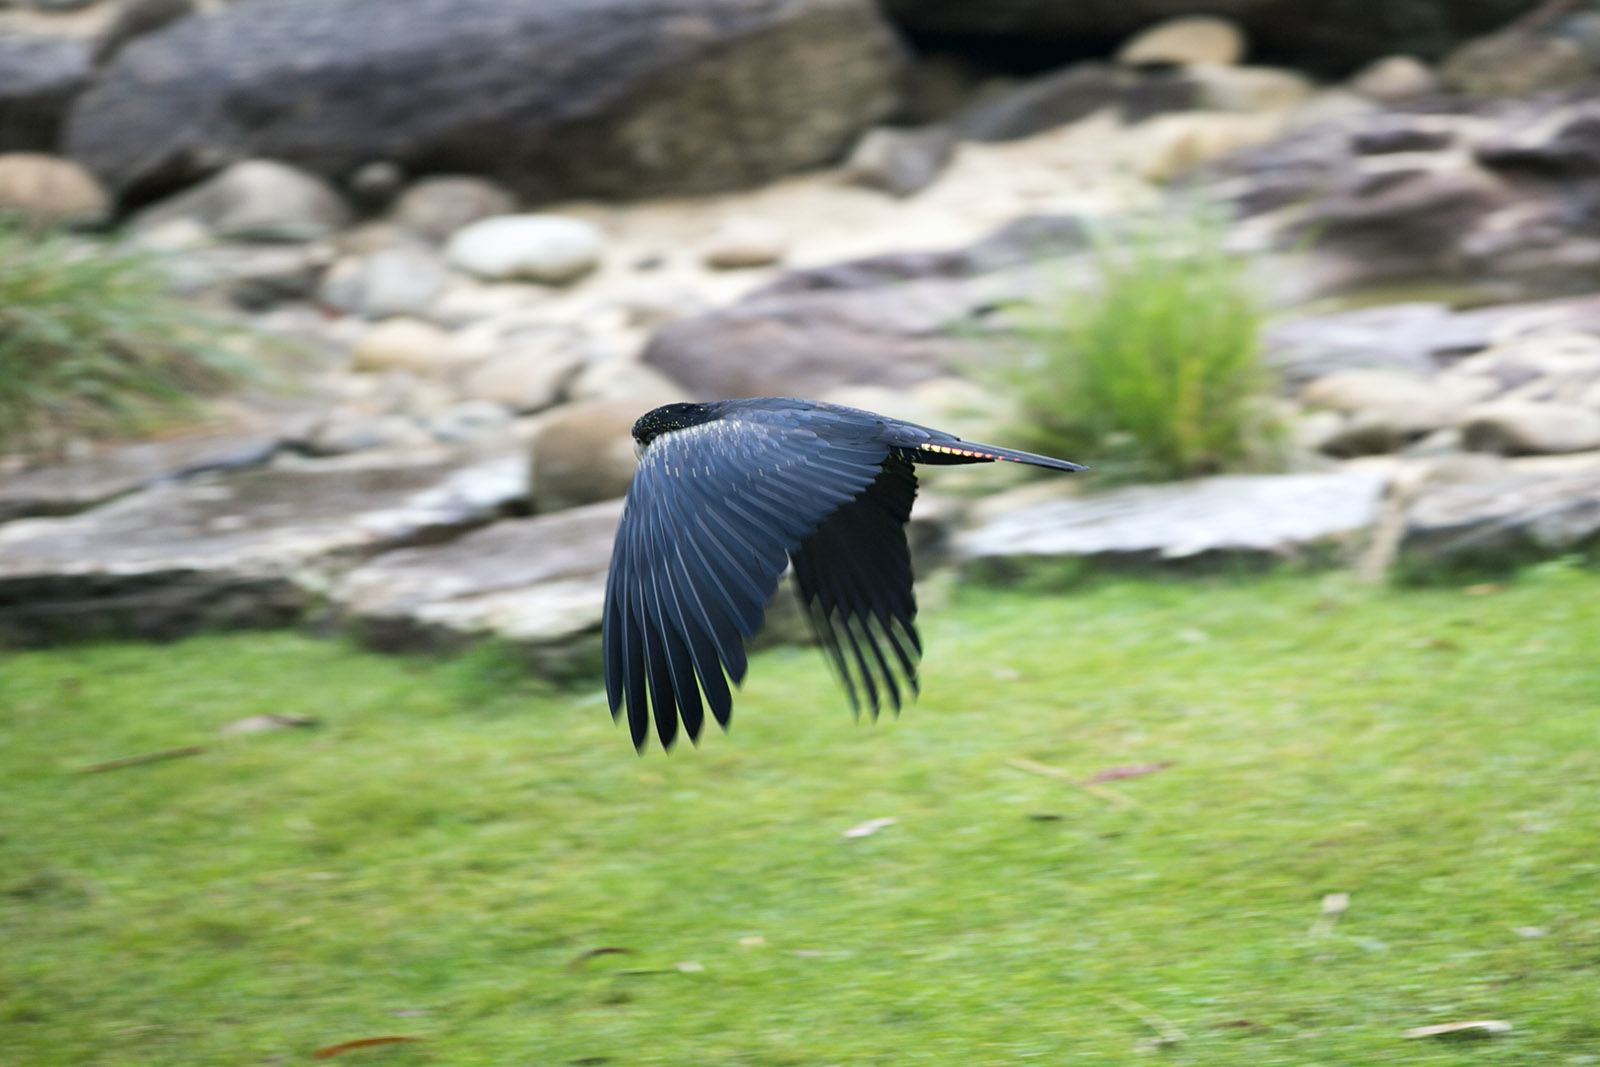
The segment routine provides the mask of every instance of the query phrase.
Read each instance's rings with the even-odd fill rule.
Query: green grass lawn
[[[854,725],[817,651],[791,648],[757,656],[730,735],[640,759],[609,720],[598,685],[562,692],[523,679],[491,653],[448,662],[386,658],[287,633],[215,636],[166,647],[120,644],[11,655],[0,662],[0,1063],[23,1065],[294,1064],[337,1042],[394,1034],[424,1042],[349,1050],[336,1062],[402,1065],[688,1064],[1418,1064],[1600,1064],[1600,576],[1546,565],[1493,592],[1359,590],[1334,577],[1174,583],[1110,580],[1057,596],[969,589],[927,595],[924,699],[897,722]],[[1171,768],[1090,790],[1011,765],[1027,759],[1081,778],[1110,767],[1172,761]],[[1404,1039],[1408,1027],[1501,1018],[1515,1030],[1490,1039]],[[219,726],[268,711],[316,716],[320,727],[223,738]],[[95,774],[73,773],[91,762],[198,743],[204,754]],[[1351,895],[1332,929],[1312,933],[1324,895]],[[879,816],[899,821],[868,837],[842,832]]]

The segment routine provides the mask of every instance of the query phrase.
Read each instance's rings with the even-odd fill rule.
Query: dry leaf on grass
[[[1143,776],[1159,772],[1174,765],[1174,761],[1155,762],[1111,767],[1095,773],[1085,780],[1087,785]]]
[[[1465,596],[1477,596],[1490,595],[1505,591],[1509,587],[1504,583],[1482,583],[1465,586],[1460,590]]]
[[[1500,1020],[1475,1020],[1461,1022],[1432,1025],[1413,1028],[1406,1031],[1404,1036],[1409,1039],[1428,1037],[1448,1037],[1455,1036],[1485,1038],[1501,1033],[1510,1032],[1513,1028],[1510,1023]]]
[[[387,1035],[346,1041],[318,1049],[314,1054],[316,1058],[330,1058],[352,1050],[370,1047],[402,1043],[412,1043],[424,1041],[421,1037],[397,1035]]]
[[[1325,936],[1330,933],[1341,915],[1348,909],[1350,898],[1349,893],[1338,892],[1326,894],[1322,899],[1320,913],[1308,931],[1308,936],[1313,938]]]
[[[225,725],[218,730],[222,736],[228,736],[302,727],[314,727],[320,724],[318,720],[305,716],[282,714],[266,714],[247,717]]]

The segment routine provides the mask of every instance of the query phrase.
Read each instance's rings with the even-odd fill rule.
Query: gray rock
[[[343,183],[350,196],[366,210],[379,210],[389,205],[400,192],[405,181],[405,174],[400,166],[388,160],[375,160],[358,166]]]
[[[1600,465],[1589,469],[1557,473],[1514,472],[1486,479],[1426,486],[1407,510],[1401,549],[1402,561],[1416,570],[1485,565],[1500,567],[1534,558],[1555,556],[1592,547],[1600,537]]]
[[[1507,455],[1533,455],[1569,453],[1600,449],[1600,412],[1576,405],[1505,400],[1475,406],[1464,414],[1461,426],[1464,444],[1468,449]]]
[[[486,218],[513,214],[517,205],[513,195],[497,183],[473,176],[437,176],[423,179],[408,187],[393,206],[394,221],[432,240],[442,242],[464,226]]]
[[[1336,372],[1313,380],[1300,393],[1300,402],[1311,407],[1325,407],[1348,412],[1373,409],[1392,408],[1408,413],[1419,430],[1431,430],[1453,422],[1459,406],[1430,381],[1420,376],[1387,369],[1353,369]]]
[[[1477,148],[1477,158],[1491,167],[1533,170],[1542,173],[1594,174],[1600,171],[1600,100],[1591,99],[1544,111],[1537,123],[1508,124],[1495,134],[1483,138]]]
[[[888,288],[762,294],[720,311],[667,323],[654,333],[641,358],[703,400],[768,395],[816,396],[843,384],[877,384],[901,387],[950,373],[972,343],[954,336],[949,327],[984,298],[957,282],[934,281],[910,282]]]
[[[180,220],[190,220],[218,238],[246,241],[302,241],[323,237],[350,223],[351,212],[334,187],[312,175],[278,162],[258,159],[236,163],[199,185],[143,210],[132,222],[135,232],[154,230]]]
[[[388,650],[454,647],[472,639],[493,637],[527,647],[545,673],[555,673],[597,651],[606,571],[623,501],[616,499],[554,515],[503,521],[443,545],[403,549],[384,554],[349,573],[333,590],[332,599],[344,621],[367,642]]]
[[[1459,252],[1462,235],[1511,201],[1511,193],[1489,172],[1453,157],[1399,155],[1357,157],[1350,172],[1309,206],[1300,220],[1298,233],[1315,234],[1323,247],[1335,246],[1351,257],[1366,257],[1368,278],[1425,274]]]
[[[860,290],[912,281],[940,279],[964,279],[1083,251],[1088,247],[1090,227],[1080,218],[1072,215],[1027,215],[1011,221],[971,246],[952,250],[881,254],[819,267],[790,270],[758,295],[826,290]]]
[[[417,418],[401,413],[373,414],[369,412],[340,406],[327,412],[299,444],[301,451],[314,457],[333,457],[380,450],[423,448],[433,443],[434,435]]]
[[[522,495],[525,476],[521,459],[510,458],[463,469],[436,453],[364,462],[316,461],[161,485],[69,518],[23,520],[0,526],[0,641],[29,644],[109,634],[164,638],[229,625],[280,625],[298,616],[335,574],[355,558],[480,524]]]
[[[742,269],[769,266],[780,261],[787,252],[788,238],[782,227],[767,219],[757,216],[738,216],[724,220],[708,238],[701,251],[702,262],[711,269],[722,270]]]
[[[112,17],[100,34],[95,49],[94,59],[97,64],[102,64],[133,39],[160,29],[195,12],[197,0],[120,0]]]
[[[247,310],[262,310],[286,301],[308,298],[317,288],[328,259],[327,251],[312,245],[275,245],[227,243],[174,250],[160,259],[173,291],[186,296],[215,295]]]
[[[1592,75],[1592,68],[1580,44],[1560,36],[1511,30],[1476,39],[1463,45],[1444,58],[1439,67],[1440,82],[1451,91],[1479,97],[1521,97],[1577,85]]]
[[[1165,485],[1132,487],[1088,496],[1071,496],[1064,485],[1058,498],[1040,502],[1034,489],[1017,490],[1028,503],[982,522],[956,537],[956,555],[967,569],[1001,577],[1027,569],[1032,558],[1069,556],[1109,562],[1172,563],[1221,560],[1260,561],[1317,556],[1348,549],[1367,535],[1378,520],[1388,478],[1375,472],[1266,476],[1226,476]],[[985,506],[991,516],[1003,508],[1003,501]]]
[[[72,161],[35,153],[0,153],[0,215],[20,217],[33,226],[103,222],[110,206],[106,194],[87,171]]]
[[[996,308],[1032,298],[1070,273],[1055,262],[1047,272],[1035,268],[1036,262],[1085,248],[1088,227],[1073,215],[1024,216],[966,249],[875,256],[828,266],[786,272],[776,282],[730,307],[666,323],[652,335],[641,360],[704,399],[759,395],[820,395],[843,385],[879,385],[901,388],[956,372],[993,353],[979,336],[997,328],[986,316]]]
[[[1335,456],[1358,456],[1395,451],[1428,433],[1454,424],[1459,418],[1463,403],[1437,383],[1411,374],[1389,370],[1344,370],[1316,379],[1301,390],[1300,403],[1313,408],[1326,408],[1351,414],[1351,418],[1323,443],[1323,451]]]
[[[277,450],[288,425],[279,428],[265,422],[245,424],[228,431],[202,431],[148,442],[109,447],[86,459],[0,476],[0,523],[27,517],[70,515],[161,482],[172,481],[203,472],[248,467],[265,463]]]
[[[413,318],[398,316],[373,325],[355,343],[352,349],[353,365],[356,370],[374,372],[400,370],[418,374],[438,373],[455,365],[449,357],[450,334],[431,323]]]
[[[597,674],[606,573],[623,500],[613,499],[551,515],[500,522],[447,544],[403,549],[380,556],[352,572],[332,590],[332,599],[343,621],[366,643],[386,650],[451,649],[486,637],[518,648],[538,673],[558,677]],[[811,635],[790,584],[783,582],[765,608],[764,626],[752,645],[758,648],[786,642],[810,643]]]
[[[530,438],[529,498],[536,513],[556,511],[625,495],[638,465],[630,432],[635,421],[655,404],[652,400],[625,399],[582,402],[563,406],[540,419]]]
[[[1404,449],[1404,456],[1409,459],[1433,459],[1456,456],[1464,451],[1464,444],[1461,430],[1456,427],[1446,427],[1431,432]]]
[[[428,428],[437,441],[449,445],[467,445],[478,446],[507,438],[513,430],[513,416],[505,406],[488,401],[476,400],[452,405],[432,416],[428,422]]]
[[[1133,69],[1097,63],[1082,63],[1026,81],[1020,86],[974,104],[952,119],[952,126],[962,139],[990,142],[1020,139],[1078,120],[1103,109],[1114,109],[1126,122],[1136,122],[1160,113],[1185,110],[1194,107],[1199,95],[1195,84],[1179,71]]]
[[[66,130],[67,149],[120,195],[172,188],[223,162],[252,157],[280,159],[336,181],[373,158],[392,160],[410,173],[471,172],[500,181],[531,203],[582,195],[633,196],[673,192],[698,193],[748,185],[839,158],[857,134],[894,109],[904,52],[870,0],[612,0],[282,0],[231,5],[216,14],[186,18],[122,47],[73,108]]]
[[[604,235],[592,224],[579,219],[550,215],[508,215],[479,220],[457,231],[446,246],[445,255],[452,265],[486,280],[498,281],[519,279],[551,284],[566,283],[596,268],[604,250]]]
[[[573,401],[606,400],[628,400],[650,407],[692,399],[681,386],[653,368],[629,358],[610,358],[586,365],[571,382],[568,392]]]
[[[1120,63],[1131,65],[1178,65],[1191,64],[1234,65],[1243,58],[1246,48],[1245,35],[1238,25],[1226,19],[1205,15],[1196,15],[1169,19],[1142,30],[1120,48],[1115,59]]]
[[[91,50],[88,42],[74,37],[0,36],[0,152],[26,151],[51,152],[57,148],[60,128],[73,98],[88,82],[91,71]]]
[[[1361,69],[1349,81],[1350,90],[1377,103],[1394,104],[1428,95],[1438,90],[1438,77],[1426,64],[1415,57],[1407,55],[1390,55],[1374,61]]]
[[[413,316],[424,314],[444,292],[449,280],[449,274],[441,258],[428,247],[402,243],[367,254],[342,260],[323,278],[319,295],[323,302],[342,311],[373,320],[402,315]]]
[[[1391,408],[1383,410],[1358,411],[1348,416],[1337,431],[1328,435],[1321,443],[1320,451],[1330,456],[1348,458],[1390,453],[1402,450],[1431,431],[1420,428],[1399,409]]]
[[[402,245],[376,252],[364,260],[360,293],[357,304],[358,312],[368,318],[383,318],[395,315],[420,314],[426,311],[445,289],[449,276],[442,260],[430,250],[410,245]]]
[[[1528,327],[1600,334],[1600,297],[1581,297],[1499,305],[1458,312],[1438,303],[1402,303],[1282,320],[1270,324],[1263,334],[1264,358],[1278,370],[1287,385],[1296,390],[1315,378],[1343,370],[1377,368],[1430,377],[1495,343],[1498,338]]]
[[[1347,427],[1348,419],[1343,413],[1327,410],[1299,413],[1289,424],[1290,438],[1296,449],[1303,454],[1315,454],[1324,452],[1331,441],[1336,442]]]
[[[1265,66],[1204,66],[1187,69],[1186,75],[1196,86],[1196,107],[1207,110],[1251,114],[1270,112],[1286,112],[1304,105],[1312,98],[1315,88],[1309,78],[1295,71]]]
[[[1309,382],[1341,371],[1366,368],[1384,368],[1415,375],[1432,375],[1438,368],[1434,353],[1453,316],[1447,304],[1403,303],[1329,314],[1285,319],[1270,324],[1263,335],[1264,359],[1278,371],[1287,386],[1298,390]],[[1470,339],[1477,342],[1467,350],[1489,343],[1487,335]]]
[[[1600,232],[1574,220],[1586,218],[1595,177],[1600,174],[1600,83],[1587,83],[1557,98],[1429,105],[1429,114],[1377,114],[1297,130],[1279,140],[1234,154],[1211,165],[1197,183],[1238,210],[1253,248],[1299,249],[1301,298],[1421,279],[1453,279],[1477,289],[1463,298],[1502,301],[1572,293],[1572,276],[1600,266]]]
[[[908,197],[922,190],[935,181],[954,153],[957,138],[949,126],[935,125],[913,129],[879,127],[869,131],[858,141],[844,167],[844,178],[852,183],[883,191],[897,197]]]
[[[567,387],[582,366],[582,354],[574,347],[571,335],[562,330],[520,333],[513,336],[508,349],[464,370],[460,379],[461,392],[466,398],[493,401],[521,413],[535,412],[550,406],[563,396]]]

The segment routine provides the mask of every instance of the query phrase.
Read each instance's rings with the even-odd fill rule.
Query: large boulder
[[[1006,579],[1032,572],[1045,559],[1066,557],[1119,565],[1268,564],[1286,559],[1314,560],[1348,555],[1368,538],[1378,521],[1388,480],[1381,472],[1339,472],[1327,474],[1224,476],[1170,484],[1132,487],[1081,496],[1073,483],[1020,489],[985,502],[976,523],[956,538],[956,555],[966,569],[981,575]]]
[[[91,46],[83,39],[64,37],[0,35],[0,151],[49,151],[55,147],[60,126],[72,98],[87,83],[91,69]]]
[[[226,240],[297,241],[325,237],[350,223],[351,212],[336,190],[317,177],[271,160],[244,160],[228,167],[204,182],[145,209],[134,221],[135,233],[147,233],[178,225]]]
[[[481,0],[281,0],[235,5],[215,14],[189,17],[126,45],[74,105],[66,130],[66,148],[123,197],[143,198],[241,158],[269,156],[336,179],[375,159],[389,160],[414,173],[468,171],[497,179],[531,203],[572,195],[632,196],[670,192],[704,192],[750,184],[841,157],[856,136],[895,107],[903,49],[869,0]]]
[[[1516,562],[1590,550],[1600,541],[1600,454],[1553,461],[1542,459],[1514,461],[1495,477],[1426,485],[1406,510],[1400,548],[1404,565],[1415,572],[1484,565],[1501,568]]]
[[[613,536],[623,507],[621,497],[556,515],[499,522],[448,543],[390,551],[351,572],[333,590],[332,599],[341,617],[365,642],[387,650],[450,647],[490,635],[524,648],[546,673],[563,673],[568,664],[596,651]]]
[[[433,451],[350,460],[311,461],[163,483],[66,518],[25,519],[0,525],[0,643],[43,644],[54,640],[112,634],[162,638],[225,625],[280,625],[292,620],[350,563],[384,549],[437,539],[492,520],[521,495],[526,474],[520,457],[502,457],[467,467],[445,453]]]
[[[927,280],[859,291],[829,290],[761,294],[718,311],[670,322],[655,332],[641,359],[704,400],[766,395],[816,396],[840,385],[869,384],[903,388],[954,372],[962,361],[972,359],[971,346],[950,329],[981,302],[972,288],[958,282]]]
[[[1399,50],[1432,58],[1473,35],[1485,33],[1522,14],[1530,7],[1526,0],[1231,0],[1128,0],[1118,3],[1073,3],[1054,0],[885,0],[885,10],[900,26],[913,33],[959,38],[1026,41],[1033,46],[1052,41],[1081,50],[1094,43],[1106,47],[1160,20],[1180,15],[1226,15],[1239,21],[1255,52],[1326,74],[1346,74],[1361,63]]]
[[[654,333],[641,358],[701,400],[761,395],[819,396],[842,386],[871,385],[900,389],[957,373],[994,358],[994,346],[984,336],[996,328],[989,314],[1056,283],[1058,272],[1034,270],[1033,262],[1083,250],[1088,238],[1085,223],[1071,215],[1038,215],[1021,217],[971,246],[956,249],[888,254],[786,272],[773,283],[728,307],[667,322]]]
[[[99,222],[108,209],[107,198],[95,180],[80,166],[70,161],[35,153],[0,153],[0,215],[15,215],[35,226]]]

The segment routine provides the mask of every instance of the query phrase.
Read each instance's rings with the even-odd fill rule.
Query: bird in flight
[[[741,685],[747,670],[745,643],[761,628],[767,603],[789,564],[809,623],[840,676],[856,713],[865,702],[874,717],[886,701],[897,713],[907,695],[918,691],[917,666],[921,651],[906,530],[917,485],[913,465],[1011,461],[1070,472],[1086,469],[1075,463],[960,439],[949,433],[851,408],[790,397],[666,404],[643,415],[632,428],[639,460],[616,536],[607,583],[602,630],[604,674],[613,719],[625,708],[635,748],[644,750],[652,717],[662,746],[670,749],[681,723],[691,741],[698,741],[706,710],[726,729],[731,713],[730,681]]]

